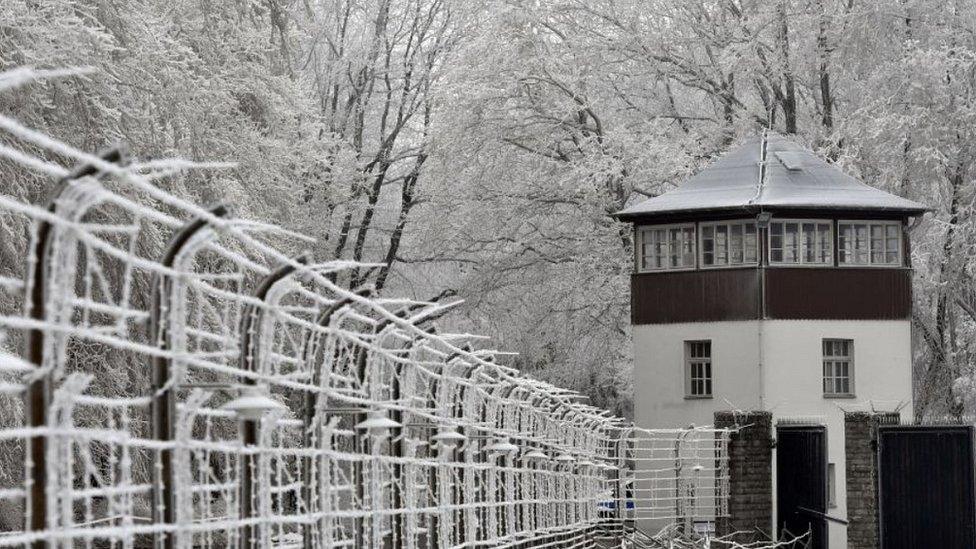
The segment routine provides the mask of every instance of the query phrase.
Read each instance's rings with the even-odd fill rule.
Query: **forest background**
[[[805,144],[871,185],[926,203],[935,210],[913,226],[916,413],[962,415],[976,411],[973,354],[976,350],[976,219],[972,216],[976,165],[976,3],[950,0],[557,0],[545,1],[485,0],[8,0],[0,3],[0,69],[87,67],[85,76],[43,81],[0,96],[0,111],[88,151],[123,142],[139,158],[169,156],[235,162],[235,168],[192,173],[163,182],[169,191],[200,203],[231,202],[243,216],[277,223],[315,236],[317,259],[345,258],[378,265],[352,272],[343,283],[426,299],[451,291],[467,302],[441,324],[491,336],[490,346],[514,352],[511,364],[534,376],[586,393],[595,404],[629,416],[632,404],[629,316],[630,229],[609,216],[626,205],[668,190],[741,139],[768,127]],[[0,162],[2,192],[41,204],[53,182],[28,175],[10,162]],[[0,224],[0,266],[21,266],[29,233]],[[138,365],[109,365],[142,378]],[[104,377],[132,383],[132,375]]]

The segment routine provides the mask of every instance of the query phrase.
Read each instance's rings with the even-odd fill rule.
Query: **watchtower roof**
[[[630,221],[643,217],[683,212],[708,211],[771,211],[787,209],[857,210],[908,215],[919,215],[929,210],[927,206],[872,187],[845,173],[838,167],[825,161],[810,150],[785,137],[768,131],[765,135],[749,138],[688,179],[677,188],[624,209],[615,215],[620,219]],[[766,169],[763,176],[761,168],[765,149]]]

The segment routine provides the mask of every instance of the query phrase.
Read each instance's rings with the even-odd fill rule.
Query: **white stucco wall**
[[[830,515],[846,520],[846,487],[843,414],[845,410],[893,410],[900,406],[903,419],[912,417],[911,344],[911,326],[909,321],[844,321],[768,320],[760,321],[724,322],[634,326],[635,378],[635,421],[648,428],[711,424],[714,411],[736,408],[744,410],[763,409],[773,412],[774,420],[804,418],[827,426],[828,461],[835,464],[837,507],[829,510]],[[824,398],[822,388],[822,341],[825,337],[854,340],[854,398]],[[708,339],[712,341],[713,399],[686,400],[684,381],[684,340]],[[846,527],[830,522],[829,546],[833,549],[846,548]],[[774,455],[774,497],[775,501],[775,459]]]
[[[715,411],[736,408],[746,410],[759,408],[758,335],[759,321],[665,324],[633,326],[635,423],[643,427],[685,427],[692,423],[699,425],[711,425]],[[712,357],[713,391],[715,399],[685,399],[684,341],[711,339]]]

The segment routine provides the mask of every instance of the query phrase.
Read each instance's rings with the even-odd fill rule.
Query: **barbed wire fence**
[[[0,114],[0,156],[37,176],[58,180],[46,205],[31,204],[0,189],[0,224],[6,232],[29,231],[29,248],[0,270],[0,456],[24,464],[23,474],[0,474],[0,547],[376,547],[593,547],[596,539],[620,539],[627,524],[646,519],[684,525],[726,514],[728,494],[727,430],[643,430],[581,401],[578,394],[527,377],[502,364],[505,354],[485,348],[478,335],[442,332],[436,321],[459,303],[446,296],[428,302],[381,297],[337,284],[340,272],[364,266],[286,253],[310,244],[309,238],[274,226],[237,218],[229,205],[204,208],[164,191],[158,182],[183,171],[220,167],[177,160],[139,162],[115,148],[100,155],[87,154]],[[0,91],[46,75],[22,70],[0,74]],[[78,166],[70,170],[52,158]]]

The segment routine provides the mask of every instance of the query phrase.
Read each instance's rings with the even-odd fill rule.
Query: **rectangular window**
[[[823,389],[824,395],[837,396],[854,396],[853,375],[853,341],[844,339],[823,339]]]
[[[679,225],[641,227],[637,231],[638,243],[637,247],[639,272],[643,272],[660,270],[689,269],[695,267],[695,229],[693,224]]]
[[[769,260],[771,264],[790,265],[831,265],[833,261],[833,252],[832,223],[827,220],[779,220],[769,223]]]
[[[702,268],[757,264],[758,249],[756,225],[754,221],[731,221],[729,222],[705,223],[701,224],[701,247],[702,253],[701,262]]]
[[[842,221],[838,224],[838,236],[839,264],[844,265],[860,265],[897,266],[901,265],[901,224],[897,222],[872,222]]]
[[[686,373],[686,397],[693,398],[712,398],[712,378],[711,343],[708,339],[703,341],[685,341]]]

